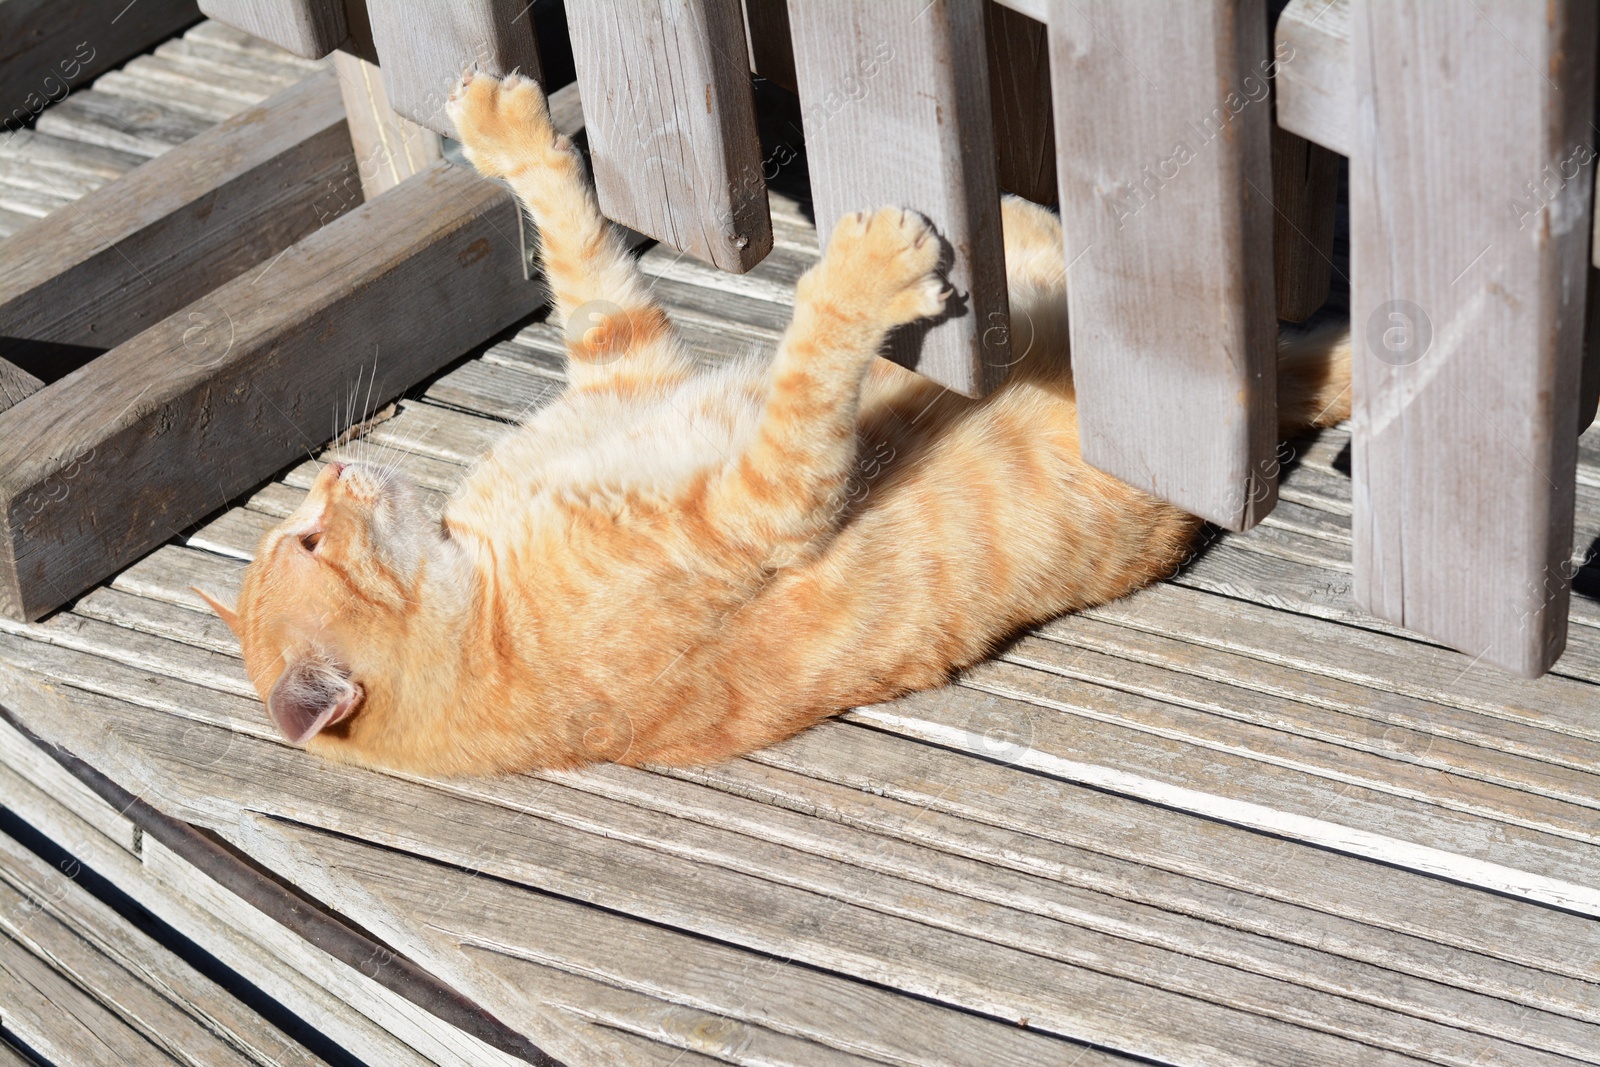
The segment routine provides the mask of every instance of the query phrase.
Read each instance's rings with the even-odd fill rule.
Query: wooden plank
[[[1083,457],[1091,464],[1227,529],[1249,529],[1271,510],[1276,498],[1276,361],[1271,248],[1273,225],[1265,15],[1260,2],[1189,4],[1177,10],[1105,0],[1086,5],[1061,1],[1052,8],[1050,26],[1062,214],[1071,279],[1068,294]],[[1190,43],[1151,52],[1151,41]]]
[[[788,8],[785,0],[742,0],[750,60],[750,71],[792,92],[797,92],[794,58],[790,36]]]
[[[1327,301],[1333,266],[1331,258],[1335,224],[1339,160],[1335,153],[1276,125],[1272,129],[1272,186],[1274,202],[1274,268],[1277,318],[1300,323],[1316,312]]]
[[[0,1002],[6,1005],[5,1026],[50,1062],[99,1067],[119,1067],[126,1064],[177,1064],[181,1062],[150,1043],[138,1032],[24,946],[0,932]]]
[[[409,1067],[443,1064],[453,1067],[480,1067],[500,1055],[376,984],[370,976],[311,947],[295,933],[225,889],[152,837],[146,838],[141,861],[76,833],[69,813],[55,804],[48,793],[0,762],[0,785],[12,810],[54,841],[69,842],[83,862],[108,878],[121,891],[299,1017],[343,1051],[369,1062]],[[378,948],[369,944],[368,955],[379,959]]]
[[[637,815],[591,799],[551,807],[566,790],[552,785],[538,786],[538,796],[529,800],[520,787],[503,788],[492,783],[455,786],[456,790],[499,802],[526,814],[550,815],[564,821],[579,818],[600,832],[663,842],[659,846],[697,860],[736,868],[777,882],[795,884],[826,891],[838,879],[827,866],[753,846],[747,838],[726,846],[718,843],[717,834],[690,827],[674,830],[658,821],[654,830]],[[1537,1043],[1555,1040],[1561,1024],[1549,1019],[1532,1029],[1521,1029],[1522,1015],[1501,1015],[1497,1004],[1446,1007],[1441,992],[1420,990],[1409,994],[1386,978],[1377,982],[1387,1002],[1408,1012],[1445,1021],[1466,1016],[1491,1032]],[[935,883],[941,888],[924,890],[911,910],[920,921],[959,928],[995,940],[1009,940],[1022,947],[1052,943],[1047,931],[1018,931],[1019,918],[958,902],[930,913],[922,910],[937,902],[953,876],[945,861]],[[1326,987],[1335,973],[1346,976],[1333,986],[1343,993],[1364,998],[1374,995],[1358,972],[1342,972],[1334,961],[1314,960],[1286,969],[1280,952],[1262,953],[1261,947],[1245,944],[1230,947],[1244,956],[1230,958],[1230,966],[1267,967],[1272,974]],[[638,772],[616,771],[596,783],[594,774],[564,780],[608,796],[650,801],[655,808],[679,817],[695,802],[680,790],[658,798],[662,785]],[[834,892],[867,905],[905,912],[905,891],[879,888],[876,879],[855,872]],[[752,835],[748,817],[735,826],[729,822],[741,817],[725,803],[707,808],[697,821]],[[1197,931],[1193,954],[1216,958],[1230,938],[1224,931]],[[1107,927],[1084,914],[1084,906],[1097,910],[1098,905],[1075,900],[1068,911],[1069,921]],[[862,853],[880,862],[890,851],[881,843],[862,847]],[[1124,918],[1106,930],[1127,937],[1136,920]],[[1107,955],[1131,962],[1139,957],[1137,951],[1107,949]],[[1575,1031],[1567,1048],[1582,1048],[1591,1037]],[[969,885],[1005,884],[1005,877],[983,879],[975,876]],[[99,646],[101,655],[118,655],[113,639]],[[761,814],[762,821],[783,820],[781,814]],[[1029,893],[1034,897],[1051,891],[1038,887]],[[904,878],[909,873],[899,868],[894,873]],[[1148,917],[1136,921],[1143,926],[1152,921]],[[1171,966],[1156,963],[1157,971]]]
[[[368,0],[367,9],[389,102],[400,116],[444,136],[457,136],[443,106],[463,70],[472,65],[499,78],[516,71],[543,82],[534,22],[527,3],[516,0],[454,0],[418,5],[396,0]]]
[[[990,95],[997,152],[997,181],[1001,189],[1035,202],[1053,206],[1059,201],[1047,29],[1043,23],[990,0],[984,0],[984,16]]]
[[[87,92],[74,95],[47,110],[37,121],[35,129],[50,134],[148,158],[156,156],[210,129],[215,122],[189,112],[177,112],[109,94]]]
[[[996,154],[981,0],[896,0],[841,8],[824,3],[795,3],[790,10],[796,67],[805,124],[807,159],[819,236],[824,245],[835,221],[845,213],[883,205],[901,205],[926,215],[955,254],[946,276],[961,299],[962,309],[931,325],[918,324],[897,333],[890,342],[889,357],[962,394],[981,397],[1001,382],[1012,357],[995,166]]]
[[[1300,926],[1304,925],[1304,920],[1298,920],[1294,925],[1297,929]],[[619,825],[609,819],[606,819],[606,824],[611,825]],[[723,820],[728,813],[722,813]],[[718,825],[722,825],[724,823],[722,821],[718,821]],[[882,849],[877,849],[877,851],[882,851]],[[750,832],[747,829],[746,832]]]
[[[611,219],[729,272],[746,272],[771,251],[772,235],[739,0],[682,0],[650,6],[610,5],[593,0],[570,3],[566,11],[586,121],[593,173],[601,210]]]
[[[345,106],[363,198],[369,200],[424,169],[443,156],[439,135],[395,113],[384,84],[385,76],[374,64],[343,51],[335,51],[333,60]]]
[[[1563,650],[1568,609],[1577,413],[1588,262],[1590,195],[1587,182],[1568,181],[1548,199],[1524,195],[1542,168],[1586,143],[1594,98],[1595,14],[1584,5],[1557,5],[1548,17],[1510,3],[1463,9],[1356,2],[1351,9],[1358,119],[1350,176],[1353,279],[1352,320],[1363,339],[1354,345],[1355,597],[1369,612],[1530,678],[1547,670]],[[1414,62],[1419,47],[1426,55],[1451,57],[1447,65]]]
[[[349,37],[350,31],[344,3],[339,0],[199,0],[199,8],[206,16],[252,36],[265,40],[297,56],[309,59],[318,59],[329,54]]]
[[[188,966],[158,942],[76,884],[74,866],[63,871],[49,865],[10,838],[0,834],[0,935],[21,945],[107,1009],[131,1029],[174,1061],[229,1065],[308,1067],[326,1062],[262,1020],[223,989]]]
[[[1456,884],[1306,846],[1290,838],[1260,834],[1055,779],[1029,775],[932,746],[914,744],[870,729],[848,734],[844,725],[825,724],[782,746],[755,754],[755,762],[899,801],[907,806],[902,817],[886,821],[895,832],[919,838],[924,834],[910,815],[924,809],[1070,846],[1078,853],[1006,838],[982,846],[983,835],[953,828],[928,838],[1007,866],[1020,865],[1069,880],[1081,879],[1134,899],[1165,900],[1178,908],[1179,891],[1168,875],[1186,875],[1255,898],[1295,905],[1421,938],[1434,946],[1409,949],[1407,969],[1427,961],[1426,970],[1446,960],[1437,945],[1450,945],[1580,981],[1565,987],[1563,997],[1575,997],[1589,1018],[1600,1005],[1588,984],[1600,970],[1600,946],[1592,920],[1472,890]],[[834,794],[818,802],[831,812],[862,807]],[[1011,861],[1003,859],[1008,843],[1022,844]],[[1071,822],[1058,818],[1065,805],[1075,814]],[[1162,887],[1148,895],[1137,887],[1144,883]],[[1120,866],[1130,862],[1144,865],[1135,871]],[[1276,926],[1276,936],[1295,936]]]
[[[6,126],[20,126],[66,96],[70,90],[198,20],[201,15],[193,0],[149,0],[122,8],[87,0],[63,3],[58,0],[7,0],[0,4],[0,121]]]
[[[668,999],[659,1024],[665,1038],[683,1034],[682,1017],[709,1012],[703,1031],[708,1048],[738,1062],[767,1062],[772,1032],[804,1040],[813,1062],[838,1062],[840,1048],[850,1049],[877,1062],[916,1063],[925,1067],[955,1067],[960,1064],[1032,1065],[1069,1055],[1087,1067],[1122,1062],[1120,1057],[1071,1045],[1021,1028],[954,1012],[825,973],[779,966],[736,948],[577,905],[554,896],[504,891],[480,878],[454,886],[437,867],[408,854],[398,859],[408,877],[379,877],[380,853],[369,847],[304,830],[293,830],[342,874],[394,903],[400,913],[427,914],[468,949],[493,950],[499,957],[491,966],[509,975],[529,976],[532,990],[555,974],[586,973],[606,980],[617,992],[637,991]],[[751,997],[728,976],[758,973],[763,995]],[[609,1008],[585,991],[562,999],[593,1011]],[[746,1036],[769,1042],[765,1050],[742,1044]],[[537,961],[547,966],[536,973],[524,961]],[[492,947],[486,933],[496,933]]]
[[[1275,54],[1282,59],[1274,86],[1278,126],[1341,155],[1351,156],[1355,142],[1353,124],[1355,95],[1350,48],[1351,0],[1290,0],[1277,21],[1275,33]]]
[[[596,837],[500,808],[434,792],[427,804],[407,804],[418,816],[399,839],[383,815],[405,800],[382,796],[392,779],[363,774],[363,789],[343,791],[337,805],[325,801],[328,776],[352,773],[308,761],[280,745],[236,738],[227,758],[180,772],[171,761],[187,759],[181,750],[156,740],[165,716],[134,716],[119,720],[115,732],[124,746],[117,773],[137,775],[136,787],[179,781],[196,791],[182,805],[226,834],[240,822],[216,801],[245,787],[254,807],[347,835],[359,825],[358,836],[478,871],[590,900],[649,919],[823,966],[1004,1018],[1028,1018],[1032,1027],[1148,1055],[1152,1049],[1170,1057],[1222,1054],[1237,1061],[1279,1062],[1300,1047],[1324,1063],[1352,1062],[1358,1047],[1330,1034],[1311,1035],[1295,1027],[1143,985],[1135,989],[1092,970],[965,938],[819,896],[651,852],[610,837]],[[21,711],[54,733],[72,732],[74,745],[98,761],[111,756],[102,742],[111,732],[96,715],[97,730],[81,714],[70,723]],[[396,929],[378,913],[362,912],[393,943],[415,942],[411,923]],[[304,870],[313,892],[337,891],[337,882],[319,866]],[[1401,1062],[1389,1052],[1362,1045],[1362,1062]],[[1147,1010],[1131,1015],[1115,1006],[1135,993]],[[461,826],[475,826],[484,836],[477,846],[461,840]],[[8,705],[34,699],[12,687],[7,690]],[[174,788],[161,786],[169,802],[179,800]]]
[[[288,248],[273,268],[231,282],[51,387],[49,404],[24,404],[0,415],[0,452],[6,532],[2,605],[14,617],[36,617],[141,555],[221,501],[272,473],[323,434],[328,410],[308,397],[340,395],[373,359],[371,398],[380,405],[474,341],[524,316],[543,301],[543,287],[524,278],[515,204],[508,193],[444,162]]]
[[[341,194],[340,182],[355,172],[343,107],[333,75],[326,73],[311,77],[77,201],[74,207],[8,241],[6,261],[0,268],[0,314],[6,339],[112,348],[188,305],[223,282],[272,257],[360,201],[358,189]]]

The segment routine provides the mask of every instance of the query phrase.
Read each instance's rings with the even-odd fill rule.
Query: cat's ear
[[[269,713],[287,740],[294,744],[304,744],[326,727],[348,716],[359,704],[364,694],[363,687],[351,680],[348,673],[327,659],[317,655],[306,655],[291,662],[274,685],[267,700]]]
[[[211,608],[238,637],[239,631],[237,612],[219,599],[206,591],[196,586],[190,586],[191,590],[208,604]]]

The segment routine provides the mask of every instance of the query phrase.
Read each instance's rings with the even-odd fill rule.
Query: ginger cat
[[[1175,571],[1201,522],[1081,462],[1068,360],[1062,239],[1056,216],[1019,199],[1004,204],[1005,249],[1020,362],[1005,386],[978,402],[949,392],[877,356],[889,330],[941,312],[948,291],[937,272],[942,243],[918,214],[889,208],[842,219],[821,260],[799,281],[795,313],[774,359],[699,370],[596,204],[573,145],[551,129],[542,92],[531,80],[467,75],[449,105],[468,156],[483,175],[507,179],[537,224],[557,322],[594,300],[620,308],[607,330],[592,330],[572,346],[567,390],[493,447],[434,522],[398,474],[331,462],[296,513],[263,538],[234,610],[210,601],[239,636],[248,673],[288,740],[335,759],[443,775],[569,767],[599,760],[687,764],[721,760],[784,739],[841,710],[940,684],[1024,626],[1123,595]],[[1281,394],[1286,432],[1348,415],[1349,344],[1344,334],[1286,353]]]

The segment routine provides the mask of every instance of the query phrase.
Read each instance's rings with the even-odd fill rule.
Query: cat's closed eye
[[[312,531],[301,536],[300,542],[305,549],[312,552],[315,552],[322,539],[322,531]]]

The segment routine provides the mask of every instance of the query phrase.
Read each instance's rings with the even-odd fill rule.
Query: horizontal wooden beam
[[[104,3],[99,0],[5,0],[0,3],[0,126],[19,126],[65,96],[71,89],[159,42],[202,17],[194,0],[143,0],[129,5]]]
[[[361,397],[383,404],[478,341],[526,316],[546,299],[543,284],[527,281],[518,234],[518,209],[507,190],[443,161],[290,247],[270,269],[237,278],[0,415],[0,611],[32,620],[72,598],[327,438],[331,418],[362,379]]]
[[[0,357],[7,356],[7,339],[109,349],[176,311],[227,280],[271,258],[302,237],[361,202],[361,194],[339,89],[331,71],[313,75],[59,210],[8,239],[0,270]]]
[[[1275,81],[1277,121],[1281,127],[1322,146],[1349,157],[1354,137],[1351,127],[1354,99],[1350,45],[1350,0],[1291,0],[1280,16],[1275,30],[1276,54],[1280,60]]]

